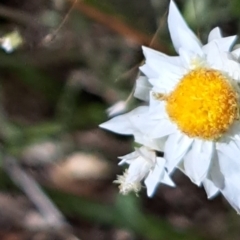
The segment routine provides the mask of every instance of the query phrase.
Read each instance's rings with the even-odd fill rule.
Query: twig
[[[58,229],[68,226],[63,215],[62,214],[46,195],[42,190],[35,180],[22,169],[14,158],[9,156],[6,156],[3,160],[3,166],[5,170],[11,178],[16,185],[24,192],[36,207],[45,220],[48,225],[53,228]]]

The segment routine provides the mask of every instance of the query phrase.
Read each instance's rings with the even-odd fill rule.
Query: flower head
[[[168,26],[173,44],[178,56],[170,56],[143,46],[143,52],[146,59],[145,64],[139,68],[143,75],[137,80],[135,96],[140,99],[149,102],[149,106],[138,108],[127,114],[119,117],[126,120],[121,123],[121,127],[116,125],[118,119],[112,119],[102,126],[114,132],[133,134],[136,141],[153,149],[163,151],[168,173],[173,172],[177,167],[181,170],[197,185],[203,184],[209,198],[213,196],[220,191],[235,209],[240,212],[240,189],[238,185],[240,178],[240,124],[239,120],[240,98],[240,90],[239,86],[240,78],[240,66],[239,61],[240,49],[229,51],[237,36],[227,37],[222,37],[219,28],[215,28],[209,33],[207,45],[203,45],[185,22],[173,1],[170,1],[168,20]]]

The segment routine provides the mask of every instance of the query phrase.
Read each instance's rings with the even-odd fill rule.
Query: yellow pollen
[[[207,140],[215,140],[221,137],[230,127],[234,120],[238,118],[238,95],[231,85],[228,79],[219,71],[205,68],[199,68],[192,71],[183,77],[176,87],[166,98],[166,110],[171,120],[176,123],[179,129],[188,136],[194,138],[194,137]]]

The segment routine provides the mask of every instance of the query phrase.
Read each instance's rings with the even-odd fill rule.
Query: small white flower
[[[118,164],[121,165],[126,163],[130,165],[129,166],[128,170],[124,172],[123,176],[118,176],[118,179],[113,182],[120,184],[119,189],[122,194],[126,194],[132,191],[136,193],[141,190],[141,182],[143,179],[147,189],[147,194],[149,197],[153,195],[158,184],[160,183],[164,183],[170,186],[175,186],[165,169],[165,158],[157,157],[155,151],[151,150],[145,146],[135,149],[135,151],[127,155],[120,157],[123,160]]]

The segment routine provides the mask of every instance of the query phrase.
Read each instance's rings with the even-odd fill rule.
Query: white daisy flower
[[[203,45],[187,25],[178,10],[174,2],[170,1],[168,24],[174,47],[179,56],[172,57],[143,46],[146,63],[139,68],[145,76],[138,79],[135,93],[135,97],[145,101],[149,101],[149,107],[140,107],[127,114],[112,119],[100,126],[117,133],[134,135],[135,141],[157,150],[163,150],[167,169],[170,174],[176,167],[180,169],[197,185],[203,184],[209,198],[221,192],[233,207],[240,212],[240,133],[239,111],[240,105],[239,95],[240,91],[238,84],[240,80],[240,48],[230,52],[231,47],[237,36],[227,37],[222,37],[219,28],[215,28],[210,32],[207,45]]]
[[[119,184],[120,193],[127,194],[132,191],[136,193],[141,190],[141,182],[143,179],[147,189],[147,194],[150,198],[154,193],[158,184],[160,183],[164,183],[171,186],[175,186],[167,173],[165,169],[165,159],[161,158],[162,157],[157,157],[155,151],[143,146],[135,149],[135,151],[127,155],[120,157],[122,160],[119,165],[125,164],[125,163],[129,164],[129,168],[125,171],[123,175],[118,176],[118,179],[114,182]]]
[[[184,21],[173,1],[171,1],[169,10],[168,23],[170,33],[175,49],[180,55],[176,57],[171,57],[148,48],[142,48],[147,62],[140,68],[153,86],[150,95],[150,101],[148,118],[145,118],[144,132],[148,132],[151,139],[167,138],[164,148],[164,156],[167,161],[166,165],[169,172],[178,167],[197,185],[203,183],[209,198],[213,196],[220,191],[237,211],[240,211],[240,188],[237,183],[240,179],[240,149],[239,96],[240,66],[238,61],[240,53],[239,49],[232,52],[229,51],[236,37],[222,37],[218,28],[213,29],[209,35],[207,45],[202,45]]]

